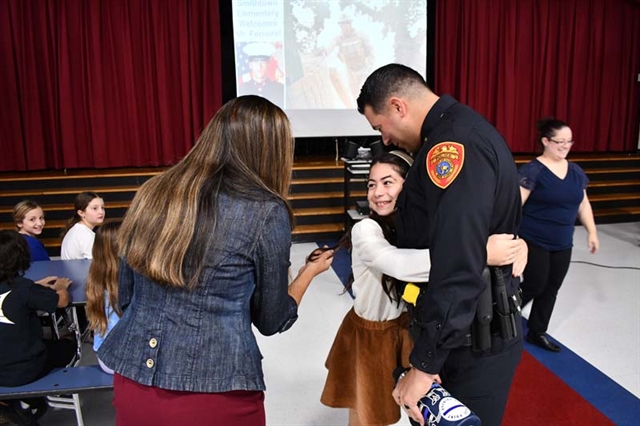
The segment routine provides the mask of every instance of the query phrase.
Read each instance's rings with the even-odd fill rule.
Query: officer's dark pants
[[[528,261],[523,275],[524,279],[521,285],[523,298],[522,306],[533,300],[528,322],[528,328],[532,333],[541,334],[547,331],[559,289],[568,271],[571,258],[571,249],[550,252],[526,240],[528,247]]]
[[[479,416],[483,426],[500,426],[505,409],[512,381],[523,350],[521,323],[518,318],[517,322],[518,336],[507,343],[495,335],[492,339],[492,350],[484,353],[473,352],[470,346],[461,347],[450,352],[440,374],[445,389]]]

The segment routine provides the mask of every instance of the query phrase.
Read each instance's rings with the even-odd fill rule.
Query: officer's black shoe
[[[540,334],[532,333],[530,330],[527,334],[526,339],[529,342],[549,351],[556,352],[561,352],[561,347],[560,347],[549,340],[545,334]]]

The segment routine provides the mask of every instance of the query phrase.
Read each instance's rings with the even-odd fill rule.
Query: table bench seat
[[[98,365],[56,368],[45,377],[28,384],[22,386],[12,387],[0,387],[0,400],[66,394],[72,394],[90,390],[107,389],[113,388],[113,376],[102,371]]]
[[[56,368],[42,378],[26,385],[14,387],[0,387],[0,400],[47,397],[49,406],[75,410],[78,426],[84,426],[78,393],[92,390],[113,389],[113,376],[104,372],[98,365]]]

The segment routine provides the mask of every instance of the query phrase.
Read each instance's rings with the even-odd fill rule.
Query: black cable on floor
[[[604,268],[617,269],[619,269],[640,270],[640,268],[639,267],[621,266],[613,266],[598,264],[590,262],[584,261],[571,261],[571,263],[578,263],[590,265]]]

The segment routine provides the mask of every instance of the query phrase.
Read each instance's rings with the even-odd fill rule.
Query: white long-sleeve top
[[[64,237],[61,246],[61,260],[86,259],[92,259],[92,248],[94,243],[95,235],[94,231],[88,228],[85,224],[78,222],[70,228]]]
[[[383,274],[408,282],[428,282],[430,266],[429,250],[405,249],[399,249],[388,242],[384,237],[381,227],[372,219],[366,218],[352,226],[352,267],[354,278],[352,289],[355,295],[354,308],[356,315],[371,321],[384,321],[398,318],[406,309],[404,303],[391,302],[383,290],[381,281]]]

